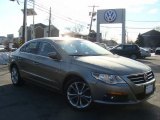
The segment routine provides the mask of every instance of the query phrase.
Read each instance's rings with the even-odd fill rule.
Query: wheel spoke
[[[75,86],[78,94],[79,90],[79,89],[77,85],[78,83],[77,82],[74,84]]]
[[[69,96],[77,96],[77,94],[67,93]]]
[[[91,96],[87,96],[83,95],[80,97],[87,99],[91,99]]]
[[[82,100],[80,96],[80,107],[83,107]]]
[[[78,97],[77,94],[72,94],[68,92],[67,95],[71,98],[69,99],[74,99],[74,98]]]
[[[87,90],[89,90],[88,86],[86,89],[85,88],[83,92],[82,90],[83,95]]]
[[[71,84],[71,88],[77,93],[77,92],[76,88],[72,85]]]
[[[76,103],[76,106],[80,106],[78,105],[79,103],[79,98],[80,100],[79,96]]]
[[[83,91],[86,85],[83,83],[83,85],[81,91],[83,94]]]
[[[78,97],[79,96],[73,96],[69,98],[71,99],[72,100]]]

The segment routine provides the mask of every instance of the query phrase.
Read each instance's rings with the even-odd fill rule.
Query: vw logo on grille
[[[144,74],[144,80],[147,81],[148,79],[148,78],[147,74]]]
[[[107,10],[104,15],[104,19],[108,22],[110,23],[115,21],[117,16],[116,11],[114,10]]]

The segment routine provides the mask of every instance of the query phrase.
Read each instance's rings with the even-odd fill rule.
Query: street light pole
[[[48,33],[48,37],[51,37],[51,7],[50,7],[49,20],[49,24]]]
[[[93,18],[95,15],[95,7],[99,7],[94,5],[92,6],[88,6],[90,7],[94,8],[93,9],[91,13],[91,19],[90,24],[89,33],[91,33],[92,27]]]

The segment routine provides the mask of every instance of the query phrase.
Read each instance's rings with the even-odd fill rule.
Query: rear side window
[[[115,48],[118,50],[122,50],[124,47],[121,45],[120,45]]]
[[[134,49],[132,45],[127,45],[123,47],[125,48],[123,49],[128,50],[133,50]]]
[[[47,56],[48,56],[48,53],[55,52],[56,52],[56,51],[53,46],[49,43],[45,42],[41,42],[40,45],[40,50],[38,54],[40,55]]]
[[[35,54],[38,52],[38,42],[31,42],[27,44],[20,49],[21,52],[23,52]]]

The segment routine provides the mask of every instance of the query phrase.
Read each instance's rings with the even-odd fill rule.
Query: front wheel
[[[71,82],[70,80],[66,86],[65,92],[66,98],[69,104],[74,108],[79,110],[83,110],[89,108],[91,105],[92,101],[91,92],[89,87],[87,83],[83,81],[76,78],[72,79]]]

